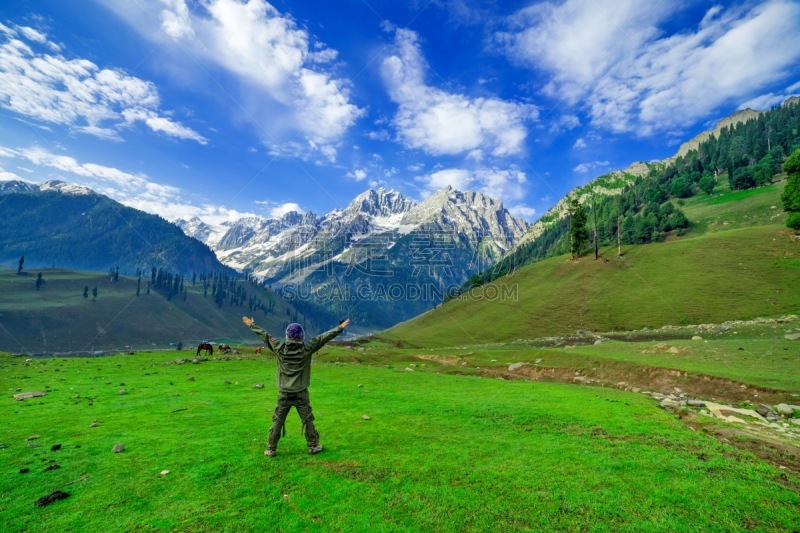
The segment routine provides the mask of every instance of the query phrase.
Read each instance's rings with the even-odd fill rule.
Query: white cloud
[[[119,70],[103,69],[86,59],[69,59],[64,56],[35,51],[31,45],[50,44],[45,35],[33,29],[19,27],[13,34],[3,31],[6,37],[0,45],[0,106],[35,120],[69,127],[73,131],[84,133],[111,140],[122,140],[118,130],[140,120],[152,130],[177,138],[194,140],[202,144],[207,142],[205,138],[193,130],[167,117],[159,108],[159,95],[157,87],[151,82],[130,76]],[[22,36],[29,40],[30,45],[17,38]]]
[[[524,219],[530,221],[534,218],[537,213],[535,209],[524,204],[517,204],[506,207],[509,212],[516,217]]]
[[[575,142],[573,146],[573,149],[579,150],[587,147],[587,145],[584,139],[582,138],[578,138]]]
[[[244,213],[221,206],[217,203],[198,198],[196,204],[189,201],[193,194],[177,187],[156,183],[144,174],[134,174],[112,167],[91,162],[81,162],[70,156],[56,154],[39,147],[16,149],[0,146],[0,157],[20,159],[36,165],[39,181],[58,179],[88,187],[125,205],[172,220],[197,216],[208,223],[217,224],[247,216],[257,216],[252,213]],[[48,173],[48,169],[56,170],[56,174]]]
[[[399,106],[393,121],[402,142],[408,147],[420,149],[434,155],[454,155],[478,149],[484,150],[496,156],[503,156],[521,153],[527,133],[525,122],[538,118],[538,110],[533,105],[510,102],[495,98],[471,98],[467,96],[448,92],[426,85],[425,80],[428,67],[420,51],[417,34],[411,30],[398,29],[395,36],[394,53],[382,62],[382,75],[392,101]]]
[[[14,173],[6,170],[0,167],[0,181],[7,181],[20,180],[25,181],[21,177]]]
[[[285,155],[296,153],[284,145],[295,143],[298,134],[307,142],[313,143],[329,160],[336,152],[324,147],[336,143],[364,112],[349,100],[349,81],[335,77],[329,64],[337,58],[338,53],[316,41],[288,15],[283,14],[265,0],[212,0],[188,3],[183,0],[144,0],[142,6],[133,6],[111,0],[100,0],[147,37],[174,49],[175,67],[189,54],[198,62],[216,65],[233,75],[240,83],[243,96],[234,106],[237,112],[243,108],[248,120],[255,124],[272,153]],[[151,16],[146,12],[159,12],[161,25],[153,27]]]
[[[255,204],[264,205],[268,207],[268,218],[280,218],[291,212],[295,212],[301,214],[305,212],[297,203],[291,202],[280,204],[270,201],[256,201]]]
[[[433,192],[449,186],[461,191],[468,190],[477,191],[507,203],[517,203],[525,197],[527,178],[525,173],[515,166],[505,169],[482,167],[472,170],[455,168],[443,169],[415,178],[416,182],[422,185],[422,194],[426,196]]]
[[[591,162],[581,163],[572,170],[577,173],[586,173],[592,170],[609,167],[610,163],[607,161],[595,161]]]
[[[348,173],[348,177],[352,178],[356,181],[362,181],[367,178],[367,173],[364,169],[358,168],[351,173]]]
[[[654,0],[645,4],[637,0],[567,0],[559,3],[544,2],[522,10],[514,16],[509,30],[495,36],[513,60],[549,73],[551,78],[542,91],[570,104],[584,105],[594,124],[617,132],[634,131],[643,135],[685,127],[705,118],[720,106],[749,99],[765,87],[787,77],[800,62],[800,4],[791,0],[769,0],[749,9],[713,6],[695,27],[668,36],[663,29],[686,3]]]

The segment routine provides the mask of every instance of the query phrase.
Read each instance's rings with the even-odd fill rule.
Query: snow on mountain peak
[[[94,194],[94,191],[86,187],[69,183],[59,180],[51,180],[39,185],[39,190],[43,192],[48,191],[55,191],[64,194],[85,195]]]

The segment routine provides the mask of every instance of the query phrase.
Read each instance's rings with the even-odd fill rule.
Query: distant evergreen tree
[[[790,156],[783,165],[783,169],[787,177],[787,182],[782,193],[781,198],[783,204],[784,210],[788,212],[787,227],[791,228],[800,233],[800,148],[797,148]]]
[[[574,197],[569,200],[568,207],[568,215],[570,219],[570,249],[573,259],[578,258],[581,254],[584,244],[588,240],[587,217],[586,211],[580,203],[577,197]]]
[[[146,288],[146,295],[149,295],[150,293],[150,286],[151,286],[150,282],[148,282]]]
[[[21,274],[23,269],[24,260],[25,260],[24,256],[25,255],[21,256],[18,262],[18,274]]]
[[[136,292],[136,296],[139,297],[140,293],[141,279],[141,275],[139,275],[139,276],[137,279],[137,285]]]
[[[37,291],[39,291],[42,285],[45,283],[42,273],[40,273],[42,272],[38,273],[37,278],[35,283]]]
[[[714,177],[710,173],[706,173],[701,178],[698,183],[698,187],[707,194],[711,195],[716,184]]]
[[[83,290],[83,295],[84,299],[88,299],[89,288],[86,284]]]
[[[92,293],[93,297],[93,301],[96,301],[97,295],[98,294],[98,290],[96,286],[94,288],[93,286]]]

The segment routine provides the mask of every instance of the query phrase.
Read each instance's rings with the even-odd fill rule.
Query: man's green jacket
[[[310,383],[311,363],[312,355],[345,329],[341,326],[334,328],[313,338],[308,342],[299,341],[287,339],[281,342],[276,337],[271,337],[267,331],[253,323],[249,328],[262,338],[269,349],[277,355],[277,385],[280,391],[287,392],[297,392],[307,389]]]

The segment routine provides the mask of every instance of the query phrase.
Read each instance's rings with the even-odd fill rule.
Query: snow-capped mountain
[[[197,218],[177,223],[185,233],[211,246],[224,263],[238,269],[248,269],[258,276],[280,283],[286,275],[280,272],[288,265],[305,258],[315,258],[307,261],[309,268],[332,260],[350,263],[355,249],[363,249],[366,241],[373,241],[370,246],[389,250],[401,237],[416,231],[434,232],[451,234],[498,257],[510,249],[528,228],[528,223],[511,215],[499,201],[477,192],[461,192],[448,187],[433,194],[418,205],[395,190],[368,190],[358,196],[344,209],[337,209],[322,217],[315,214],[291,212],[274,219],[247,217],[214,228]],[[303,275],[295,269],[290,277],[294,280]]]
[[[250,217],[212,227],[197,219],[177,223],[185,232],[208,244],[224,264],[242,270],[252,271],[256,276],[280,287],[303,285],[312,292],[335,283],[347,290],[366,285],[374,289],[379,285],[389,283],[418,286],[457,287],[471,275],[493,264],[516,244],[529,227],[528,223],[511,215],[500,202],[480,193],[458,191],[448,187],[433,194],[418,204],[394,190],[379,189],[366,191],[355,198],[343,209],[337,209],[325,215],[291,212],[279,218],[269,219]],[[437,298],[395,306],[388,302],[379,311],[384,314],[394,308],[389,316],[376,316],[376,311],[364,311],[376,300],[368,295],[352,304],[375,324],[388,325],[428,309],[442,299],[441,289]],[[342,305],[333,306],[340,313]]]
[[[52,180],[39,184],[18,180],[9,180],[7,181],[0,181],[0,194],[22,193],[33,192],[59,192],[63,194],[85,195],[90,194],[97,194],[92,190],[83,186],[68,183],[58,180]]]

